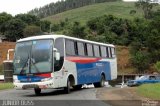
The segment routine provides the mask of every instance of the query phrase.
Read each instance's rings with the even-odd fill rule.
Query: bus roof
[[[50,39],[63,38],[74,40],[80,41],[84,42],[97,44],[107,46],[116,47],[112,44],[107,44],[93,41],[81,39],[79,38],[71,37],[63,35],[41,35],[39,36],[34,36],[21,39],[16,42],[20,42],[33,40],[44,39]]]

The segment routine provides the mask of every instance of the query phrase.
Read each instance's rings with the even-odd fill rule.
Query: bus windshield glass
[[[51,40],[33,40],[35,41],[30,41],[20,42],[16,44],[15,54],[14,61],[14,74],[27,74],[44,73],[51,72],[52,60],[52,51],[53,41]]]

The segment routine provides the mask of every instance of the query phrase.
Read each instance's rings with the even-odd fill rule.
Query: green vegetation
[[[4,73],[3,72],[2,68],[3,68],[1,64],[0,67],[0,75]]]
[[[47,20],[52,22],[53,23],[57,23],[61,21],[65,21],[63,20],[67,19],[71,22],[77,21],[82,23],[85,24],[88,20],[105,15],[110,15],[110,14],[120,18],[132,19],[136,17],[142,18],[143,15],[142,10],[138,9],[134,6],[134,3],[130,2],[124,2],[118,1],[120,2],[108,2],[96,4],[83,7],[71,10],[64,12],[51,16],[45,18],[42,20]],[[136,10],[136,13],[133,15],[130,14],[131,9],[132,10]]]
[[[0,83],[0,90],[10,89],[14,88],[13,83]]]
[[[51,3],[42,7],[38,8],[36,8],[30,11],[29,14],[35,15],[41,18],[42,18],[53,15],[59,13],[69,10],[85,6],[93,4],[101,3],[106,2],[111,2],[120,1],[118,0],[63,0],[59,1],[55,3]]]
[[[137,88],[137,93],[142,96],[153,99],[158,100],[160,99],[160,84],[158,83],[156,84],[146,84],[142,85]]]
[[[21,38],[22,38],[35,35],[39,34],[43,34],[43,32],[49,32],[50,27],[48,26],[50,26],[50,22],[48,21],[39,21],[41,20],[37,17],[33,15],[27,14],[19,14],[14,17],[9,14],[8,14],[4,12],[2,13],[0,13],[0,35],[2,35],[9,41],[15,41]]]
[[[160,61],[157,61],[154,66],[157,71],[160,72]]]
[[[137,8],[141,8],[143,12],[144,16],[144,18],[148,19],[151,18],[152,14],[152,10],[154,6],[159,5],[155,3],[151,3],[150,4],[151,0],[145,0],[147,1],[141,0],[139,0],[139,1],[135,3],[135,5]]]

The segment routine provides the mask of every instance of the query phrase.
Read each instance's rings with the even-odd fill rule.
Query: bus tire
[[[40,95],[41,93],[41,89],[39,88],[34,88],[35,93],[36,95]]]
[[[67,87],[64,87],[64,92],[67,94],[71,93],[70,92],[71,84],[69,78],[67,81]]]
[[[104,87],[105,85],[105,76],[103,75],[101,75],[101,79],[100,82],[94,83],[94,85],[96,88],[99,87]]]
[[[80,90],[82,87],[82,85],[77,85],[73,87],[75,90]]]

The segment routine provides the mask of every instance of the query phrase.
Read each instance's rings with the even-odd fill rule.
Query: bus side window
[[[80,42],[77,42],[78,50],[78,55],[81,56],[85,56],[84,49],[84,43]]]
[[[111,58],[110,46],[109,48],[108,46],[108,58]]]
[[[102,56],[101,46],[99,44],[99,54],[101,58]]]
[[[114,59],[116,57],[115,50],[115,48],[111,48],[112,56]]]
[[[85,56],[88,56],[87,45],[87,43],[84,43],[84,48]]]
[[[109,58],[109,51],[107,50],[109,50],[107,46],[106,49],[106,57]]]
[[[74,42],[75,55],[78,55],[78,48],[77,41]]]
[[[60,54],[60,60],[58,61],[57,62],[54,58],[54,71],[58,71],[62,68],[64,61],[64,39],[60,38],[59,38],[55,40],[55,48],[57,48],[57,49]]]
[[[93,54],[93,49],[92,44],[87,44],[87,50],[88,56],[91,56],[92,58]]]
[[[66,54],[69,55],[75,55],[76,54],[75,51],[75,46],[74,48],[75,44],[74,46],[74,41],[70,40],[67,40],[66,38]]]
[[[94,51],[95,57],[100,57],[99,46],[98,45],[94,45]]]
[[[101,56],[103,57],[107,57],[106,47],[102,46],[100,46],[101,52]]]
[[[112,48],[110,46],[110,57],[112,58],[113,57],[112,52]]]

